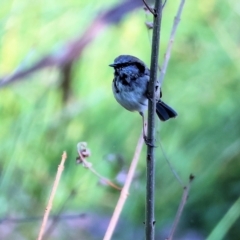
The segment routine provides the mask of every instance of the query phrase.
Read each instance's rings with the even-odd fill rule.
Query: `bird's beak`
[[[110,67],[115,67],[117,65],[115,64],[109,64]]]

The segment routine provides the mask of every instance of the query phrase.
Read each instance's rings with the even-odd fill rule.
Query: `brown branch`
[[[180,218],[182,214],[182,213],[187,201],[190,189],[191,184],[194,179],[194,175],[191,174],[189,177],[189,182],[187,186],[183,188],[183,193],[181,201],[175,218],[171,231],[168,238],[164,239],[167,240],[172,240],[177,227],[180,220]]]
[[[49,67],[60,67],[64,66],[70,62],[72,62],[78,58],[81,54],[84,48],[96,38],[100,33],[104,31],[106,27],[110,24],[116,24],[128,13],[143,5],[142,4],[141,1],[135,0],[126,0],[118,5],[111,8],[103,13],[99,13],[90,26],[82,35],[68,42],[56,52],[53,52],[43,57],[38,61],[31,66],[27,68],[21,69],[15,72],[4,77],[0,78],[0,87],[3,87],[18,80],[28,77],[31,74],[42,69]]]
[[[143,0],[143,2],[145,6],[149,11],[150,12],[152,13],[155,18],[157,15],[155,9],[152,8],[148,6],[148,5],[145,0]]]

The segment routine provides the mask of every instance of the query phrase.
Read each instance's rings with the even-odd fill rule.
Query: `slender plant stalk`
[[[79,156],[78,160],[77,158],[77,163],[81,163],[84,167],[88,169],[93,173],[102,181],[106,184],[118,190],[121,190],[121,188],[112,182],[108,179],[99,174],[93,167],[92,163],[89,162],[85,159],[88,158],[90,155],[90,151],[87,147],[87,143],[85,142],[79,142],[77,145],[77,149]]]
[[[56,191],[61,177],[61,175],[64,169],[64,164],[67,157],[67,155],[65,151],[62,156],[62,159],[60,165],[59,164],[58,169],[54,183],[49,200],[47,206],[42,223],[39,234],[37,240],[42,240],[46,225],[50,211],[51,211],[53,200],[55,196]]]
[[[160,74],[159,81],[160,86],[162,86],[163,81],[167,68],[169,60],[171,55],[171,51],[173,44],[176,33],[177,28],[180,21],[180,19],[182,12],[184,6],[185,0],[181,0],[180,3],[176,16],[175,15],[173,26],[171,31],[170,38],[168,44],[166,53],[164,57],[164,60],[162,65]]]
[[[143,145],[143,135],[141,134],[140,138],[139,138],[137,146],[129,170],[124,186],[121,191],[121,193],[118,202],[116,206],[113,214],[103,240],[110,240],[119,218],[121,212],[128,195],[129,189],[135,172],[140,155]]]
[[[167,240],[173,240],[173,237],[175,233],[181,217],[188,198],[189,193],[192,181],[193,181],[195,177],[191,174],[189,177],[189,181],[188,185],[183,188],[183,193],[181,201],[179,205],[179,206],[175,219],[168,238],[165,239]]]
[[[147,168],[146,185],[146,201],[145,232],[146,240],[154,240],[154,227],[155,223],[154,210],[155,198],[154,200],[155,186],[155,126],[156,99],[157,74],[158,70],[158,62],[160,39],[160,33],[162,13],[162,0],[156,0],[154,10],[155,11],[153,27],[152,48],[151,58],[150,81],[148,91],[149,95],[148,114],[148,139],[149,143],[147,147],[147,151],[146,164]]]

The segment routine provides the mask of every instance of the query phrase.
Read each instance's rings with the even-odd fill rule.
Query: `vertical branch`
[[[158,61],[159,52],[160,36],[160,30],[162,14],[162,0],[156,0],[154,10],[155,14],[154,15],[153,31],[152,44],[151,63],[150,74],[150,80],[148,90],[149,97],[148,112],[148,141],[146,163],[147,167],[146,188],[146,207],[145,226],[145,230],[146,240],[154,240],[154,226],[155,222],[154,215],[154,206],[155,200],[154,202],[155,180],[155,151],[154,147],[155,143],[155,123],[156,101],[156,89],[157,83]]]

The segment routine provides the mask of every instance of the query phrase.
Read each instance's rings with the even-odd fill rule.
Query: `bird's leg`
[[[149,101],[153,102],[153,98],[150,96],[149,91],[146,91],[146,96]],[[155,92],[158,93],[159,86],[159,82],[157,82],[155,86]],[[162,97],[162,93],[160,88],[160,99]],[[159,98],[159,96],[156,96],[156,102]],[[149,88],[149,84],[150,84],[148,81],[148,90]]]
[[[138,113],[141,115],[142,119],[143,135],[144,140],[148,138],[147,137],[145,131],[145,125],[144,114],[141,112]]]
[[[143,130],[143,138],[145,142],[145,144],[149,146],[153,147],[155,146],[151,144],[148,139],[145,131],[145,120],[143,112],[139,112],[139,114],[140,114],[142,118]]]

